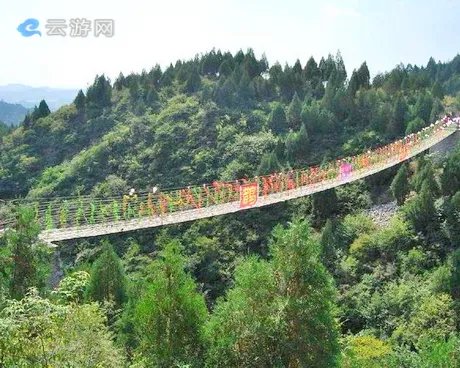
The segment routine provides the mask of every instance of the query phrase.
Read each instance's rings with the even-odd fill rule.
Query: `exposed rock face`
[[[366,211],[366,214],[371,217],[378,227],[382,227],[389,226],[391,222],[391,218],[396,214],[398,208],[395,200],[384,204],[376,205]]]

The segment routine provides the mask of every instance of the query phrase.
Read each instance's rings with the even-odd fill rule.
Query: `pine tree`
[[[369,89],[370,87],[370,73],[366,62],[363,62],[363,63],[360,67],[357,72],[357,75],[359,83],[359,88]]]
[[[79,111],[84,109],[86,104],[86,98],[82,90],[79,90],[79,91],[74,101],[74,104]]]
[[[460,312],[460,305],[458,305],[460,302],[460,249],[458,249],[452,253],[452,268],[451,283],[450,281],[451,287],[451,294],[455,302],[456,302],[458,311]]]
[[[292,69],[292,70],[294,73],[299,75],[302,74],[302,68],[301,63],[299,59],[297,59]]]
[[[151,87],[146,96],[146,102],[147,106],[154,107],[156,107],[156,103],[159,101],[159,97],[155,87]]]
[[[261,161],[257,170],[258,175],[268,175],[274,173],[279,172],[281,168],[281,166],[275,153],[273,152],[269,152],[271,153],[265,153],[262,157]]]
[[[348,93],[353,97],[355,96],[360,87],[359,80],[356,70],[353,70],[352,75],[349,82],[348,87]]]
[[[406,164],[402,164],[399,169],[391,184],[391,189],[393,196],[396,200],[398,205],[402,205],[410,191],[408,176],[408,172]]]
[[[275,367],[280,366],[279,362],[281,355],[280,337],[282,330],[283,311],[278,309],[281,302],[277,288],[275,276],[269,263],[251,257],[238,264],[234,272],[234,287],[228,291],[225,299],[218,300],[212,314],[204,328],[207,345],[207,353],[206,366],[219,368],[234,367],[252,367],[256,361],[258,367]]]
[[[45,100],[41,100],[37,109],[36,105],[32,113],[31,118],[34,122],[49,115],[51,113],[49,108]]]
[[[325,223],[327,219],[332,217],[337,214],[338,206],[338,200],[336,192],[334,188],[328,190],[312,194],[312,223],[315,228],[321,228]]]
[[[27,127],[27,129],[31,127],[32,119],[30,112],[29,114],[28,112],[25,116],[23,121],[22,124],[26,129]]]
[[[271,112],[269,116],[268,123],[269,128],[276,134],[278,135],[286,133],[288,129],[286,118],[286,115],[283,107],[280,103],[276,103]]]
[[[103,251],[94,263],[91,272],[91,278],[88,290],[89,294],[93,300],[101,302],[113,302],[116,309],[121,308],[126,299],[126,276],[120,259],[114,250],[112,245],[107,241],[103,241]]]
[[[415,175],[414,175],[412,183],[415,191],[420,192],[422,189],[423,183],[427,185],[431,194],[435,197],[440,196],[440,189],[438,184],[436,180],[434,170],[430,161],[425,161],[419,160],[419,167]]]
[[[229,61],[228,60],[224,60],[219,67],[218,73],[219,71],[219,76],[223,76],[227,77],[232,73],[232,69]]]
[[[187,79],[185,88],[186,92],[191,93],[198,91],[201,85],[201,78],[199,73],[197,69],[195,67]]]
[[[407,135],[418,132],[424,128],[426,124],[421,118],[418,117],[408,123],[407,128],[405,134]]]
[[[429,123],[431,112],[433,105],[433,98],[427,93],[421,93],[418,98],[416,103],[414,107],[414,111],[415,115],[425,121],[425,123]]]
[[[341,222],[335,219],[328,219],[322,231],[321,238],[321,259],[323,263],[329,271],[333,274],[336,272],[341,257],[344,253],[344,249],[346,245],[346,232],[344,227]]]
[[[444,206],[444,217],[446,220],[446,226],[449,238],[452,246],[455,247],[460,243],[460,192],[457,192],[453,197],[445,199]]]
[[[123,74],[123,73],[120,72],[118,77],[117,78],[114,83],[114,88],[119,91],[125,86],[125,78]]]
[[[288,108],[287,115],[287,119],[289,123],[289,127],[295,131],[296,131],[300,128],[301,122],[301,117],[302,105],[297,93],[296,91],[295,93],[290,104]]]
[[[338,326],[334,318],[334,303],[336,296],[333,280],[320,260],[321,247],[313,237],[309,223],[302,221],[294,221],[287,230],[276,226],[270,250],[272,257],[271,263],[250,258],[238,265],[235,271],[235,286],[227,293],[226,298],[218,301],[213,314],[205,327],[205,334],[207,343],[207,366],[218,367],[338,367],[339,359]]]
[[[389,135],[393,138],[404,134],[405,130],[405,122],[406,116],[408,109],[403,97],[397,97],[397,98],[394,104],[393,109],[392,115],[389,127]]]
[[[304,77],[306,81],[312,81],[320,76],[321,73],[315,60],[312,55],[308,61],[305,67],[304,72]]]
[[[272,257],[272,265],[277,281],[279,292],[286,304],[283,305],[285,329],[280,337],[281,351],[281,366],[288,367],[339,367],[339,362],[338,326],[334,318],[334,304],[336,296],[336,291],[333,285],[333,279],[321,261],[321,246],[318,241],[313,238],[312,229],[307,221],[295,220],[287,230],[279,226],[274,231],[274,240],[270,250]]]
[[[434,122],[438,120],[443,112],[444,112],[444,107],[440,100],[439,99],[435,99],[433,102],[433,103],[430,115],[430,122]]]
[[[297,155],[299,143],[299,133],[290,131],[292,132],[287,133],[285,144],[285,155],[287,160],[290,164],[292,166],[296,166],[297,162]]]
[[[444,97],[444,91],[442,86],[439,80],[436,80],[432,87],[432,88],[431,92],[434,97],[440,99],[438,100],[442,100]]]
[[[423,182],[421,191],[416,197],[404,206],[404,213],[415,231],[423,234],[426,236],[435,234],[439,227],[439,220],[435,204],[434,198],[431,192],[429,183]]]
[[[180,253],[180,243],[171,241],[159,254],[159,258],[154,261],[149,271],[150,275],[149,281],[136,307],[134,317],[135,327],[139,341],[139,350],[154,367],[172,367],[178,364],[186,364],[192,367],[202,366],[203,345],[201,334],[201,329],[207,317],[207,312],[204,297],[197,292],[197,286],[191,276],[184,271],[186,260]]]
[[[449,196],[453,195],[460,190],[460,143],[454,151],[448,158],[441,177],[442,190],[444,195]]]
[[[296,155],[299,162],[306,162],[307,160],[307,156],[309,152],[310,148],[309,142],[309,138],[305,124],[301,124],[301,127],[298,136],[298,142]]]
[[[41,259],[39,258],[46,255],[40,246],[36,245],[38,236],[40,229],[34,218],[34,211],[28,208],[21,207],[18,209],[17,222],[14,231],[7,231],[5,235],[5,249],[10,251],[11,266],[10,291],[11,297],[19,299],[23,297],[29,288],[34,287],[44,287],[44,275],[48,272],[40,266],[40,262],[46,262],[45,258]],[[0,274],[4,273],[0,270]]]
[[[104,108],[111,106],[112,88],[109,81],[104,75],[100,76],[96,76],[94,83],[88,89],[86,95],[86,100],[88,112],[90,118],[96,117],[102,114]]]

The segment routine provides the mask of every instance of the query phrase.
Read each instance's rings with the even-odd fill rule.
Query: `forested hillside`
[[[24,118],[28,111],[28,109],[23,106],[19,104],[10,104],[0,100],[0,122],[10,125],[16,126],[20,124]]]
[[[35,244],[37,233],[33,211],[26,207],[19,209],[15,231],[7,231],[0,239],[0,325],[6,333],[0,334],[0,367],[57,365],[121,367],[450,367],[460,366],[460,249],[460,147],[445,160],[434,160],[427,155],[359,182],[291,202],[192,223],[98,239],[71,241],[59,245],[62,266],[53,252]],[[72,103],[51,114],[45,100],[30,113],[16,130],[0,129],[0,199],[81,195],[104,196],[125,194],[131,187],[141,192],[155,186],[164,189],[248,177],[312,165],[370,149],[424,128],[443,114],[460,111],[460,55],[445,64],[431,59],[426,66],[401,65],[372,79],[366,62],[349,74],[340,55],[289,65],[269,64],[265,57],[257,59],[252,51],[232,53],[213,50],[192,60],[178,61],[164,70],[158,66],[111,81],[99,75],[87,91],[80,91]],[[377,224],[362,212],[373,205],[395,199],[399,207],[390,225]],[[61,270],[65,279],[57,283]]]

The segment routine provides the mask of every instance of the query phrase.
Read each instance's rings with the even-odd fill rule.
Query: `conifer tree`
[[[201,85],[201,78],[199,73],[197,69],[195,67],[190,74],[187,79],[185,88],[187,93],[193,93],[199,90],[199,89]]]
[[[338,339],[338,327],[334,319],[334,306],[336,294],[332,278],[325,267],[321,262],[321,245],[312,237],[312,230],[308,222],[296,219],[287,230],[279,226],[274,231],[274,240],[270,250],[272,257],[272,265],[277,281],[279,292],[285,301],[284,310],[284,322],[286,327],[281,336],[281,366],[290,367],[338,367],[339,350]]]
[[[48,116],[51,113],[49,108],[45,100],[41,100],[38,107],[35,106],[35,107],[32,113],[31,118],[34,122],[41,118]]]
[[[280,103],[276,103],[271,112],[269,116],[268,123],[269,128],[276,134],[283,134],[287,132],[288,128],[286,119],[286,115],[283,107]]]
[[[414,230],[423,234],[426,236],[435,234],[439,227],[439,220],[435,204],[434,198],[431,192],[429,182],[423,182],[421,190],[416,197],[404,206],[404,211]]]
[[[301,120],[301,115],[302,107],[301,102],[298,96],[297,92],[295,92],[295,93],[290,104],[288,108],[287,115],[287,119],[289,123],[289,127],[295,131],[296,131],[300,128]]]
[[[312,195],[312,223],[314,227],[319,228],[324,225],[327,219],[332,217],[337,214],[338,206],[338,200],[336,192],[334,188],[326,191],[319,192]]]
[[[392,117],[391,118],[389,128],[389,135],[394,138],[398,136],[403,135],[406,129],[405,126],[405,122],[406,116],[408,109],[403,97],[397,97],[393,107]]]
[[[5,235],[6,248],[11,252],[10,258],[11,262],[10,295],[14,298],[21,299],[30,287],[43,287],[46,270],[41,268],[40,261],[44,262],[47,259],[40,259],[41,256],[46,256],[41,247],[36,245],[37,241],[37,237],[40,229],[34,218],[34,211],[28,208],[20,207],[18,211],[17,221],[15,231],[7,231]],[[0,270],[0,274],[2,274],[3,270]]]
[[[134,319],[136,332],[140,343],[139,350],[154,367],[170,367],[186,364],[191,367],[202,367],[203,347],[201,329],[207,317],[207,312],[204,297],[196,291],[197,287],[192,277],[184,271],[186,260],[180,253],[180,243],[172,241],[159,254],[159,258],[155,260],[150,269],[150,278],[145,290],[142,294],[135,311]]]
[[[94,263],[91,272],[91,278],[88,290],[89,294],[93,300],[101,302],[113,302],[116,309],[121,308],[126,299],[126,276],[120,259],[114,250],[112,245],[107,241],[103,241],[103,251]]]
[[[316,78],[320,77],[320,71],[317,64],[315,60],[312,55],[308,61],[305,67],[304,72],[304,76],[305,80],[309,81],[313,81]]]
[[[279,172],[281,168],[281,166],[275,153],[274,152],[270,152],[263,155],[261,161],[257,170],[258,175],[268,175],[274,173]]]
[[[85,107],[86,102],[86,98],[82,90],[80,89],[74,101],[75,107],[76,105],[77,110],[83,110]]]
[[[214,367],[338,367],[339,350],[338,339],[338,326],[334,319],[334,305],[336,294],[332,278],[320,260],[321,247],[318,241],[313,239],[311,229],[306,221],[294,221],[287,230],[279,226],[274,231],[274,238],[270,247],[272,258],[270,263],[251,258],[241,263],[235,271],[235,286],[227,294],[226,298],[218,301],[215,310],[205,328],[205,333],[207,344],[207,365]]]
[[[442,86],[439,80],[437,79],[433,85],[431,90],[432,96],[440,100],[442,100],[444,97],[444,91]]]
[[[402,205],[410,191],[408,176],[408,172],[406,164],[402,164],[399,169],[391,184],[391,189],[393,196],[396,200],[398,205]]]
[[[444,195],[453,195],[460,190],[460,143],[454,151],[448,158],[441,177],[442,190]]]

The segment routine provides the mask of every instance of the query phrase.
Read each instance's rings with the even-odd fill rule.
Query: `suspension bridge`
[[[388,145],[364,152],[359,155],[338,160],[318,167],[314,167],[229,182],[220,182],[160,192],[133,193],[129,195],[101,198],[86,196],[22,200],[19,204],[31,207],[35,210],[35,219],[41,229],[39,239],[53,247],[60,241],[106,235],[181,223],[270,205],[328,190],[378,173],[448,141],[456,140],[458,125],[451,120],[441,120],[417,133],[411,134]],[[14,228],[15,218],[12,216],[0,221],[0,229]]]

